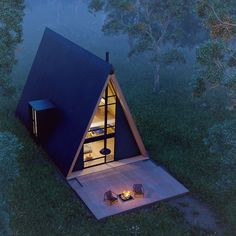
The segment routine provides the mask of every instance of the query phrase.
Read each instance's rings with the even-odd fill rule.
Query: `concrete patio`
[[[97,172],[79,176],[72,179],[68,180],[69,184],[84,202],[98,220],[110,216],[133,209],[139,207],[171,198],[188,193],[188,190],[180,183],[168,173],[160,167],[156,165],[150,160],[145,160],[143,161],[139,161],[111,168]],[[134,200],[123,202],[119,199],[117,204],[109,205],[103,201],[104,194],[108,189],[118,194],[125,190],[131,190],[134,183],[140,183],[144,185],[145,197],[143,198],[134,198]]]

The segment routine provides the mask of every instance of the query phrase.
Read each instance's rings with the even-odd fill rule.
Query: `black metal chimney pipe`
[[[110,60],[110,55],[108,51],[106,53],[106,62],[108,62],[109,64]],[[114,74],[114,69],[112,64],[111,63],[111,68],[110,75]]]
[[[106,53],[106,62],[110,63],[109,62],[109,58],[110,60],[109,56],[110,57],[108,50]]]

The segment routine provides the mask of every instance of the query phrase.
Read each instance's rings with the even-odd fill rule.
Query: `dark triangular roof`
[[[16,111],[16,114],[27,127],[31,126],[28,111],[28,102],[36,100],[48,100],[59,108],[60,120],[50,138],[44,147],[62,172],[66,177],[79,145],[88,125],[99,98],[112,68],[110,64],[101,59],[82,48],[58,34],[47,28],[45,31],[26,83]]]

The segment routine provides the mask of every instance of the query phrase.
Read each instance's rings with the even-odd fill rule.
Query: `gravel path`
[[[203,230],[209,231],[213,233],[213,235],[221,236],[225,234],[222,228],[217,222],[217,217],[216,215],[206,204],[195,198],[190,195],[185,195],[185,196],[175,199],[173,199],[168,201],[170,205],[175,207],[184,213],[184,217],[186,221],[190,224],[199,228]]]

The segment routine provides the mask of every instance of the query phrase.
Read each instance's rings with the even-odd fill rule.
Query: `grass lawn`
[[[132,110],[136,117],[136,121],[144,139],[146,145],[152,158],[164,166],[193,193],[209,204],[211,208],[217,212],[220,218],[220,222],[227,225],[226,234],[233,235],[236,231],[236,186],[233,184],[225,184],[224,181],[236,178],[235,165],[227,169],[222,160],[216,158],[215,154],[209,153],[208,148],[204,145],[203,140],[208,134],[208,130],[213,124],[222,122],[226,119],[236,119],[236,113],[225,110],[225,97],[220,94],[211,94],[207,97],[200,99],[192,98],[189,83],[193,68],[186,66],[181,68],[172,70],[166,69],[162,76],[162,84],[163,90],[158,96],[150,92],[150,84],[147,80],[146,87],[140,84],[145,77],[151,77],[146,70],[141,71],[133,83],[138,85],[130,93],[128,87],[126,91]],[[135,98],[139,97],[138,102]],[[123,87],[126,86],[124,81]],[[207,102],[207,106],[203,103]]]
[[[160,94],[153,94],[151,88],[151,78],[150,69],[138,66],[128,66],[125,62],[118,64],[117,69],[118,77],[147,148],[152,158],[163,165],[179,180],[194,193],[209,203],[221,216],[221,222],[229,225],[227,234],[232,236],[236,229],[236,205],[235,198],[236,190],[235,186],[223,190],[216,185],[221,177],[221,162],[209,153],[207,147],[203,144],[202,139],[207,136],[207,131],[213,124],[230,117],[235,118],[232,113],[228,113],[224,110],[214,109],[200,106],[198,101],[192,99],[188,86],[190,71],[182,68],[176,71],[171,70],[166,73],[162,73],[162,90]],[[136,210],[129,213],[108,218],[98,222],[65,182],[54,166],[47,158],[46,153],[34,144],[25,129],[14,116],[14,109],[17,99],[1,98],[0,123],[0,133],[7,131],[16,136],[20,146],[24,146],[17,153],[17,158],[14,159],[17,172],[12,178],[7,178],[9,167],[5,172],[5,183],[7,187],[3,189],[2,196],[8,201],[10,229],[14,235],[155,235],[209,235],[210,233],[204,232],[188,225],[180,212],[164,203],[150,207]],[[4,165],[10,165],[9,155],[5,155]]]
[[[46,153],[34,144],[28,136],[28,134],[18,121],[13,117],[5,122],[1,122],[1,130],[7,130],[19,137],[19,143],[24,146],[20,150],[12,168],[17,168],[17,173],[7,182],[6,189],[3,195],[8,199],[9,209],[10,229],[7,229],[10,234],[19,235],[122,235],[182,235],[190,235],[200,230],[188,227],[180,212],[166,204],[156,205],[150,207],[139,209],[129,213],[108,218],[98,222],[82,202],[65,182],[60,173],[56,170],[54,165],[46,158]],[[12,171],[10,167],[11,161],[6,158],[4,164],[7,168],[4,173],[6,175]],[[7,222],[2,227],[8,227]]]

